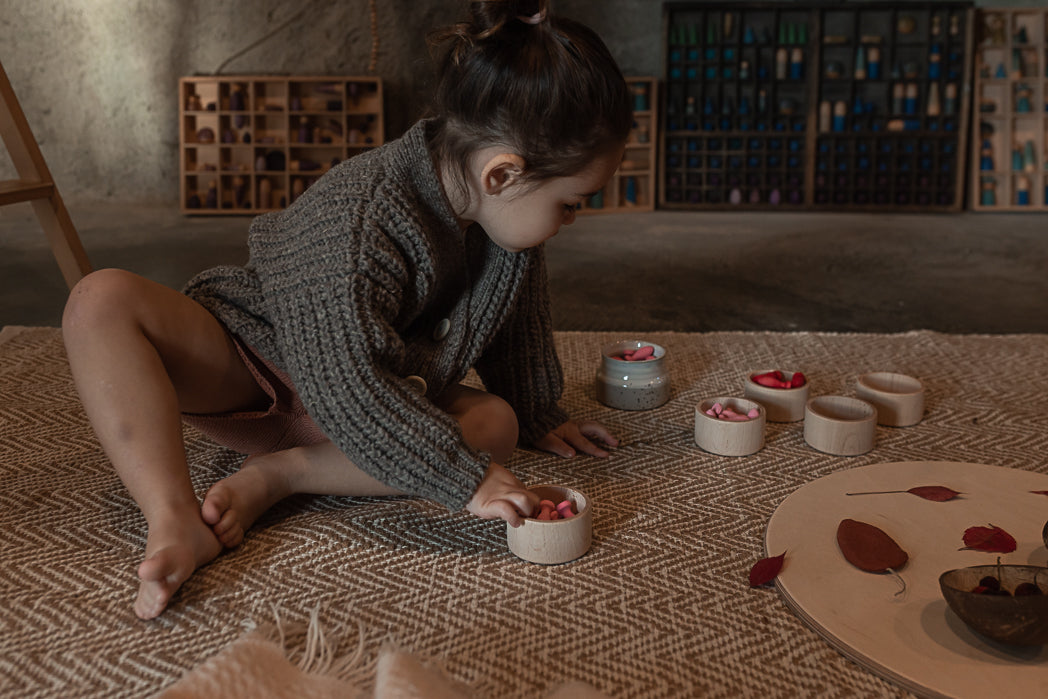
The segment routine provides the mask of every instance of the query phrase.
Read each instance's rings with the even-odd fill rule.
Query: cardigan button
[[[415,375],[410,375],[405,378],[413,391],[424,397],[426,395],[428,388],[426,381],[422,377]]]
[[[432,336],[435,341],[442,341],[449,333],[451,326],[451,321],[447,318],[443,318],[436,326],[433,331]]]

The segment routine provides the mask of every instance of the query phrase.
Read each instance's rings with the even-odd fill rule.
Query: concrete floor
[[[1048,214],[974,214],[930,215],[809,213],[659,212],[584,216],[547,244],[556,326],[559,330],[690,331],[735,330],[896,332],[922,328],[954,333],[1048,333]],[[124,267],[177,289],[197,272],[211,265],[246,261],[245,236],[251,217],[185,217],[175,207],[107,204],[69,204],[69,209],[94,267]],[[67,291],[29,205],[0,207],[0,325],[58,326]]]

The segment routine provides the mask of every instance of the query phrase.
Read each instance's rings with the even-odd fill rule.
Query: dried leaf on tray
[[[989,527],[976,526],[966,529],[963,536],[964,547],[959,550],[974,550],[995,553],[1010,553],[1015,551],[1017,547],[1017,542],[1009,533],[999,527],[990,524]]]
[[[837,532],[838,545],[845,558],[856,567],[867,572],[885,572],[899,568],[907,562],[908,554],[888,535],[880,529],[867,523],[851,519],[845,519],[840,522]]]
[[[756,562],[751,569],[749,575],[749,582],[751,587],[757,587],[772,581],[779,573],[783,567],[786,551],[777,556],[764,558]]]
[[[909,493],[930,501],[943,502],[953,499],[962,493],[960,493],[944,486],[933,485],[929,486],[917,486],[905,491],[900,490],[894,491],[874,491],[854,493],[845,493],[850,496],[884,494]]]

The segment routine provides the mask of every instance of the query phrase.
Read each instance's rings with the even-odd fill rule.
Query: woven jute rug
[[[100,450],[75,394],[58,329],[7,329],[0,338],[0,693],[10,697],[145,696],[159,692],[239,638],[248,627],[280,620],[305,624],[314,614],[332,638],[343,637],[362,650],[364,668],[389,644],[433,664],[480,697],[540,697],[562,682],[579,680],[612,697],[907,696],[904,692],[841,656],[787,609],[774,588],[750,589],[746,573],[763,551],[763,532],[777,505],[801,484],[842,469],[890,461],[953,460],[1048,472],[1048,336],[951,336],[922,331],[896,335],[775,333],[652,334],[638,338],[662,344],[669,352],[674,393],[668,403],[652,411],[624,413],[598,404],[593,387],[601,344],[631,337],[628,333],[560,333],[557,339],[568,382],[564,405],[576,417],[601,420],[623,440],[608,460],[560,458],[520,449],[508,466],[526,483],[559,483],[580,489],[594,502],[594,542],[588,554],[571,563],[546,568],[521,561],[507,550],[504,525],[414,499],[300,497],[280,504],[257,524],[244,543],[196,573],[159,619],[144,623],[131,612],[145,539],[145,522]],[[740,395],[746,371],[777,367],[804,370],[814,393],[853,395],[855,377],[869,370],[897,371],[921,378],[927,387],[926,418],[915,428],[878,428],[876,448],[861,457],[836,457],[816,452],[805,444],[801,424],[768,424],[764,449],[749,457],[727,458],[705,453],[693,444],[694,407],[707,396]],[[241,458],[186,430],[193,479],[199,493],[238,467]]]

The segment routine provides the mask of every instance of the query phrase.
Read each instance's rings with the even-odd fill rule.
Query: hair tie
[[[537,25],[541,23],[545,20],[546,16],[545,10],[542,10],[530,16],[518,15],[517,19],[526,24],[533,25]]]

